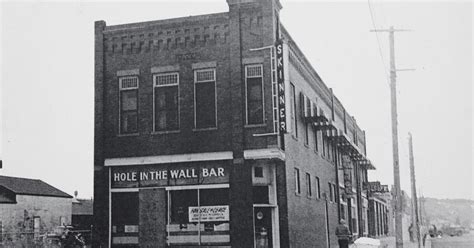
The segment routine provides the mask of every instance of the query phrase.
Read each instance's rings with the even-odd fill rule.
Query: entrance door
[[[268,207],[254,207],[254,226],[255,248],[273,248],[272,225],[272,209]]]

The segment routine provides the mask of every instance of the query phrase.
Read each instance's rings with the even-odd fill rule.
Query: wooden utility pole
[[[379,29],[371,30],[371,32],[389,32],[390,54],[390,78],[391,100],[392,135],[393,159],[394,182],[394,186],[395,192],[394,191],[395,211],[395,221],[396,243],[396,248],[403,248],[403,233],[402,218],[403,214],[401,194],[400,177],[399,161],[398,138],[398,122],[397,118],[396,77],[395,57],[394,46],[394,33],[400,31],[407,31],[409,30],[398,29],[394,29],[392,25],[389,29]],[[403,69],[404,71],[413,69]]]
[[[411,187],[412,195],[412,199],[414,210],[413,209],[414,215],[414,225],[416,233],[416,236],[415,236],[417,240],[418,248],[421,248],[421,243],[420,222],[418,205],[418,201],[416,189],[415,170],[414,164],[413,145],[412,136],[410,132],[409,134],[409,153],[410,167]]]

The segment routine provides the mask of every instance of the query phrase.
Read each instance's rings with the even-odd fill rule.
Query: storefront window
[[[138,247],[139,207],[138,192],[123,192],[119,193],[112,193],[112,243],[113,247]]]
[[[197,190],[178,190],[172,191],[170,193],[171,200],[169,201],[170,205],[170,224],[181,224],[181,229],[186,227],[183,225],[189,224],[189,220],[188,211],[189,207],[198,205],[197,196]]]
[[[230,245],[229,220],[229,192],[228,188],[218,188],[216,189],[175,190],[168,191],[168,201],[169,213],[167,229],[168,235],[168,244],[172,246],[195,245]]]
[[[352,232],[355,234],[359,233],[358,232],[358,230],[357,211],[356,209],[353,205],[351,209],[351,213],[352,221],[351,219],[352,224],[352,228],[353,228]]]

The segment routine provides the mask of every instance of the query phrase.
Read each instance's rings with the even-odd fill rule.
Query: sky
[[[473,188],[473,124],[472,3],[468,1],[382,1],[378,0],[360,1],[298,1],[282,0],[281,21],[323,80],[335,93],[362,129],[366,130],[368,156],[378,169],[369,173],[369,181],[379,180],[384,184],[393,184],[392,145],[390,112],[389,67],[389,46],[387,33],[375,33],[368,30],[392,26],[412,31],[395,33],[396,68],[416,70],[397,72],[400,164],[402,189],[410,192],[408,149],[408,131],[413,134],[416,177],[419,194],[429,197],[474,199]],[[116,2],[112,1],[94,2],[79,1],[55,2],[18,2],[0,1],[1,28],[0,35],[0,84],[1,131],[0,157],[3,161],[2,175],[41,179],[72,195],[76,189],[82,199],[93,196],[93,152],[94,20],[105,20],[109,25],[229,11],[225,0],[200,1],[162,0],[152,2]]]

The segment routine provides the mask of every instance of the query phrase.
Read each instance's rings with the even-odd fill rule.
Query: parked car
[[[444,235],[455,236],[461,236],[464,232],[464,228],[458,225],[451,225],[449,226],[443,226],[441,231]]]
[[[80,232],[76,232],[74,231],[72,226],[58,226],[51,232],[46,234],[46,239],[50,245],[56,245],[57,247],[74,248],[80,248],[85,247],[85,242],[83,237]]]

